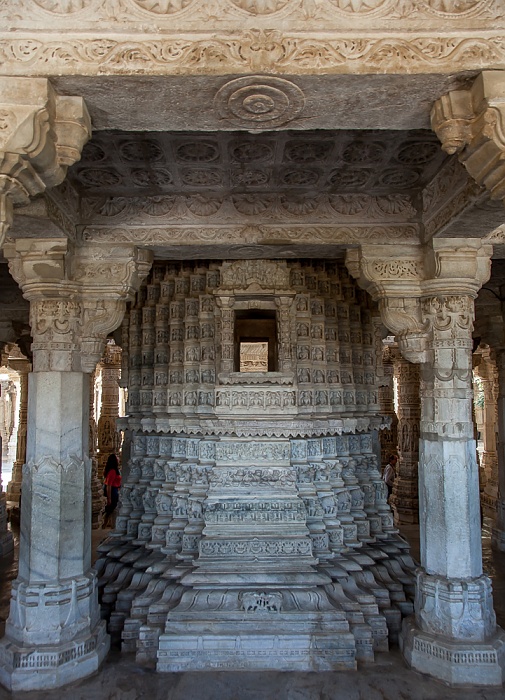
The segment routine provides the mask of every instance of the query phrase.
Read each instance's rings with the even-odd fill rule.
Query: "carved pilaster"
[[[62,182],[69,166],[80,159],[82,148],[91,135],[91,123],[83,98],[57,95],[49,81],[43,78],[0,77],[0,246],[12,221],[13,205],[27,203],[31,197]]]
[[[10,358],[9,362],[9,366],[13,369],[18,372],[20,384],[19,395],[19,412],[16,451],[16,458],[13,465],[11,480],[7,486],[7,496],[8,500],[19,504],[21,494],[22,474],[22,468],[26,460],[27,419],[28,399],[28,373],[31,372],[31,364],[27,359],[19,358]]]

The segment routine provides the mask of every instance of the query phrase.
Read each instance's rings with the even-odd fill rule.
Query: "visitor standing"
[[[119,462],[116,454],[112,454],[108,457],[104,472],[104,494],[108,500],[105,509],[105,514],[103,524],[103,528],[109,527],[109,522],[117,506],[119,498],[119,489],[121,486],[121,476],[119,468]]]

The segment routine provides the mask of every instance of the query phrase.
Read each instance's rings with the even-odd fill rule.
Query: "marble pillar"
[[[22,469],[26,459],[27,423],[28,395],[28,375],[32,368],[28,359],[20,358],[10,358],[9,362],[9,366],[19,374],[20,387],[19,394],[19,413],[17,437],[16,452],[16,458],[13,466],[12,477],[7,487],[7,499],[19,504],[21,496]]]
[[[405,358],[421,365],[421,412],[419,458],[419,502],[421,565],[417,572],[415,615],[403,621],[400,645],[407,662],[414,668],[452,684],[501,685],[504,679],[505,657],[505,634],[496,625],[490,579],[483,574],[482,563],[478,471],[472,416],[472,363],[474,302],[478,289],[489,278],[491,247],[483,245],[479,239],[432,240],[429,245],[396,249],[394,259],[386,247],[371,246],[348,252],[347,266],[379,303],[384,323],[395,333],[400,350]]]
[[[108,456],[112,453],[119,454],[120,444],[120,436],[116,427],[116,423],[119,412],[119,379],[121,371],[121,348],[115,345],[114,340],[108,340],[103,357],[98,369],[101,373],[102,383],[100,416],[98,422],[98,473],[101,478]]]
[[[498,377],[498,388],[497,409],[498,419],[497,423],[498,427],[497,453],[498,469],[498,489],[496,519],[492,531],[492,547],[500,551],[505,552],[505,350],[501,349],[496,351],[496,361]]]
[[[140,256],[130,247],[114,250],[114,266],[118,279],[110,273],[111,261],[108,250],[70,249],[65,239],[18,240],[4,247],[14,277],[29,300],[33,342],[33,370],[29,378],[28,421],[26,456],[22,477],[21,525],[18,576],[12,585],[10,611],[0,649],[0,682],[10,690],[34,690],[59,687],[97,671],[109,648],[109,639],[98,605],[96,572],[91,568],[91,461],[89,457],[89,410],[90,376],[102,354],[107,334],[120,324],[128,298],[149,268],[149,256]],[[81,278],[94,281],[82,289]]]
[[[382,356],[384,379],[383,383],[379,388],[379,405],[381,415],[391,419],[391,427],[381,430],[379,435],[381,451],[381,464],[383,468],[388,462],[390,455],[397,454],[398,446],[398,418],[395,410],[394,399],[393,375],[394,371],[393,355],[394,351],[390,343],[384,345]]]
[[[481,381],[484,399],[482,433],[483,449],[481,469],[484,483],[481,495],[481,504],[484,514],[494,519],[496,514],[498,486],[498,463],[496,434],[497,430],[497,400],[498,388],[497,371],[494,354],[489,347],[481,348],[479,352],[481,359],[475,370]]]
[[[14,545],[12,533],[8,528],[7,523],[6,495],[3,490],[2,479],[2,439],[0,436],[0,558],[9,554],[13,551]]]
[[[473,298],[468,294],[427,296],[422,301],[424,317],[429,324],[431,332],[429,341],[431,361],[422,364],[421,371],[420,510],[421,560],[422,566],[417,575],[416,618],[405,622],[403,630],[403,648],[407,661],[418,670],[436,675],[447,682],[500,684],[503,680],[503,668],[505,661],[505,634],[497,629],[492,603],[491,582],[482,570],[478,468],[476,460],[476,447],[473,435],[471,369]]]
[[[398,418],[398,455],[397,472],[390,501],[393,508],[396,525],[419,522],[418,473],[419,451],[420,393],[419,366],[404,359],[398,351],[395,355],[394,366],[394,373],[397,388]]]
[[[102,480],[99,477],[97,454],[97,426],[95,418],[95,384],[97,373],[96,369],[90,374],[89,409],[89,456],[92,464],[91,471],[91,492],[92,512],[91,521],[93,529],[99,529],[101,522],[101,516],[104,505],[103,486]]]

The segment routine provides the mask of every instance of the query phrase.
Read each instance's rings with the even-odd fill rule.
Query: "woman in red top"
[[[108,457],[104,472],[105,481],[104,482],[105,486],[104,491],[107,498],[107,502],[103,524],[103,528],[107,527],[112,514],[117,506],[119,498],[119,489],[121,485],[121,475],[119,469],[119,463],[116,454],[112,454]]]

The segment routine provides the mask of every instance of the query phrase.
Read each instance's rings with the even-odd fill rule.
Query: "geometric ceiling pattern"
[[[293,194],[342,193],[365,193],[375,195],[410,192],[423,188],[440,168],[447,157],[434,133],[428,130],[398,131],[331,130],[299,131],[284,130],[258,133],[225,131],[211,132],[96,132],[84,148],[81,160],[69,170],[69,179],[82,196],[154,196],[162,194],[176,194],[205,193],[225,196],[237,193],[248,194],[274,192]]]

